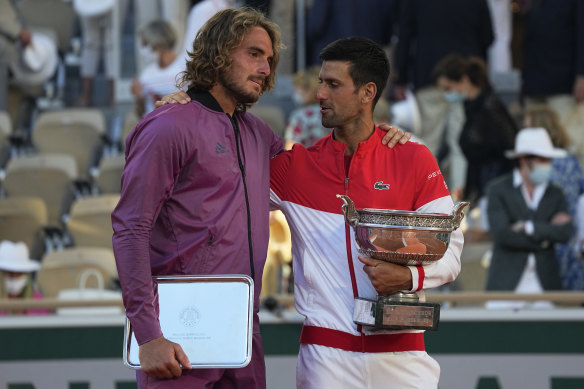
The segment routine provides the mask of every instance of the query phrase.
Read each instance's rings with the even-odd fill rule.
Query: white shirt
[[[155,101],[164,96],[172,93],[177,90],[177,84],[180,78],[180,74],[185,68],[184,60],[181,56],[177,56],[176,60],[172,64],[162,69],[157,62],[148,65],[142,72],[139,77],[139,81],[142,86],[145,99],[145,113],[151,112],[154,108]]]

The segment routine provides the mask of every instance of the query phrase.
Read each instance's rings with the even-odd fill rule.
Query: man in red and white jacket
[[[373,124],[372,111],[389,77],[389,62],[383,50],[375,43],[365,38],[345,38],[332,43],[321,52],[323,63],[320,75],[321,85],[316,97],[320,101],[323,126],[334,130],[309,149],[296,144],[291,151],[276,156],[271,162],[271,204],[285,213],[292,235],[295,282],[295,302],[298,312],[305,316],[297,369],[297,388],[437,388],[440,371],[438,364],[425,352],[423,331],[407,330],[370,332],[353,322],[354,299],[358,297],[371,299],[400,291],[418,291],[423,298],[423,291],[453,281],[459,273],[463,238],[460,230],[453,231],[445,257],[431,265],[406,267],[359,256],[353,233],[345,221],[337,194],[346,194],[354,201],[356,208],[373,208],[422,211],[449,214],[454,205],[435,159],[425,146],[411,142],[389,149],[380,143],[384,133]]]

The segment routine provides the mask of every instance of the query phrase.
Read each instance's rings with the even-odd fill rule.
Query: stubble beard
[[[243,85],[239,85],[233,76],[231,72],[221,72],[219,75],[219,81],[232,95],[238,103],[243,104],[252,104],[258,101],[259,95],[252,92],[247,91]]]

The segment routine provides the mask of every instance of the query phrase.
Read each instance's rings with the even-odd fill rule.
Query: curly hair
[[[210,19],[206,23],[199,31],[193,43],[192,51],[188,52],[189,59],[186,64],[186,70],[182,72],[179,87],[186,85],[190,88],[194,88],[202,90],[209,90],[217,83],[219,74],[229,70],[232,63],[231,51],[241,43],[249,30],[254,27],[261,27],[267,32],[272,42],[273,57],[270,66],[270,74],[263,84],[261,92],[272,90],[275,82],[275,73],[279,58],[279,50],[284,47],[281,41],[281,34],[278,26],[269,20],[259,11],[252,8],[243,8],[241,9],[227,9],[220,11]]]

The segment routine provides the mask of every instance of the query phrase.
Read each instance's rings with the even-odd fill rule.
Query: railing
[[[547,292],[540,294],[519,294],[511,292],[459,292],[437,293],[426,293],[426,301],[439,302],[448,302],[452,304],[463,303],[475,303],[479,304],[488,301],[500,300],[501,301],[517,300],[524,301],[548,301],[562,304],[577,305],[584,304],[584,292],[556,291],[558,292]],[[123,307],[122,299],[84,300],[62,300],[54,298],[46,298],[38,300],[26,300],[0,299],[0,311],[4,311],[38,309],[43,309],[50,310],[58,308],[75,307],[107,307],[114,306]],[[294,302],[294,296],[290,294],[282,294],[273,296],[282,306],[292,306]],[[266,298],[262,296],[262,302]]]

